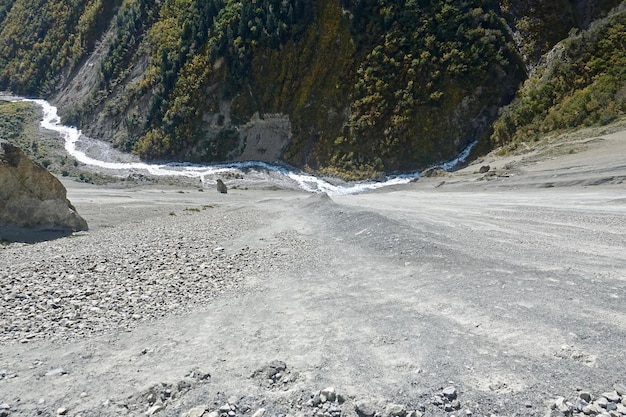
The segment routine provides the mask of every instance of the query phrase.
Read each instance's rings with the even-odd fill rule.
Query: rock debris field
[[[47,242],[2,244],[0,256],[0,416],[314,416],[318,417],[473,416],[626,416],[626,196],[623,135],[599,137],[585,149],[559,156],[488,158],[454,174],[442,174],[410,184],[361,195],[330,197],[277,189],[230,189],[226,195],[188,185],[98,186],[66,182],[70,199],[91,230]]]

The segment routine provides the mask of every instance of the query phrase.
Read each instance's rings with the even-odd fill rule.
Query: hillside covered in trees
[[[66,122],[78,125],[87,133],[110,141],[145,158],[205,162],[224,161],[250,157],[287,163],[349,178],[372,177],[381,173],[414,170],[451,158],[469,144],[480,140],[483,150],[531,135],[584,125],[610,122],[626,113],[626,9],[620,1],[560,0],[552,2],[510,0],[436,1],[311,0],[0,0],[0,87],[18,94],[51,98],[61,109]]]

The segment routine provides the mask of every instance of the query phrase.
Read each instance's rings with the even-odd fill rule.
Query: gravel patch
[[[246,280],[271,266],[272,253],[247,247],[224,248],[240,231],[259,227],[263,212],[257,216],[235,212],[225,212],[215,208],[207,208],[199,211],[182,210],[165,219],[156,217],[113,228],[103,228],[91,233],[79,233],[70,238],[30,245],[14,244],[0,248],[0,263],[6,265],[0,272],[0,344],[15,343],[28,343],[35,340],[65,340],[93,335],[112,329],[119,330],[132,328],[137,322],[152,320],[171,314],[182,314],[207,304],[210,298],[225,292],[232,293],[246,291]]]

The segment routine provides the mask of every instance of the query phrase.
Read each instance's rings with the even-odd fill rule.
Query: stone
[[[570,406],[569,405],[566,401],[564,397],[558,397],[555,401],[554,406],[555,404],[555,409],[562,413],[566,414],[570,412],[571,410]]]
[[[64,375],[68,373],[62,368],[57,368],[46,372],[45,376],[48,377],[62,375]]]
[[[432,404],[436,406],[442,406],[444,405],[444,401],[442,397],[438,395],[435,395],[432,400]]]
[[[588,404],[590,405],[584,407],[582,411],[585,415],[595,415],[604,412],[604,409],[599,406],[596,404]]]
[[[227,187],[224,182],[220,179],[217,179],[216,186],[217,191],[220,193],[226,194],[227,192]]]
[[[252,413],[252,417],[262,417],[266,411],[265,408],[259,408],[253,415]]]
[[[606,397],[602,396],[595,401],[595,402],[597,405],[605,409],[606,409],[607,406],[609,401],[608,400]]]
[[[362,400],[358,400],[354,405],[355,405],[355,409],[359,415],[367,417],[371,417],[375,415],[376,411],[372,405],[369,401]]]
[[[164,408],[162,404],[155,404],[146,411],[145,414],[147,416],[151,416],[162,410]]]
[[[489,172],[491,168],[489,165],[484,165],[479,168],[479,173],[482,174]]]
[[[0,237],[9,240],[18,240],[25,233],[22,229],[52,230],[74,232],[88,229],[87,222],[80,216],[67,198],[67,192],[62,183],[42,166],[31,160],[17,147],[4,140],[0,140]]]
[[[384,416],[387,417],[405,417],[407,413],[406,409],[403,405],[395,404],[388,404],[385,410]]]
[[[607,392],[602,394],[602,397],[606,398],[607,400],[611,402],[616,403],[621,401],[621,398],[616,391],[611,391],[613,392]]]
[[[619,384],[614,384],[614,388],[617,393],[618,394],[623,397],[624,396],[626,396],[626,385],[617,383]]]
[[[57,409],[57,415],[66,415],[68,411],[67,408],[63,407],[61,407]]]
[[[329,402],[333,402],[337,399],[335,388],[333,387],[329,387],[324,389],[320,392],[320,395],[323,395]]]
[[[409,417],[423,417],[423,413],[419,411],[415,410],[413,411],[412,411],[406,416]]]
[[[589,403],[592,401],[592,397],[590,393],[586,391],[581,391],[579,394],[579,398],[583,400],[588,403]]]
[[[590,404],[586,400],[580,397],[579,396],[576,400],[575,405],[576,410],[581,411],[583,411],[584,407],[588,406]]]
[[[204,414],[206,410],[206,408],[202,406],[198,407],[195,407],[187,411],[188,412],[184,415],[187,417],[202,417]]]
[[[446,387],[442,392],[442,393],[448,400],[452,400],[456,399],[457,395],[457,391],[455,387],[453,386],[448,386],[450,387]]]

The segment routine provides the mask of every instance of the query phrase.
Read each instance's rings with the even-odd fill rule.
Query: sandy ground
[[[95,251],[111,232],[118,232],[117,244],[130,248],[137,244],[135,236],[118,233],[154,221],[184,221],[184,211],[198,219],[220,217],[227,223],[234,213],[254,219],[219,243],[228,253],[248,246],[269,254],[267,267],[247,276],[242,291],[226,292],[183,314],[172,314],[159,320],[141,321],[129,331],[108,331],[101,335],[64,342],[30,341],[0,347],[0,402],[10,406],[10,415],[159,415],[178,416],[201,408],[206,415],[228,402],[236,415],[251,415],[262,407],[268,415],[315,415],[321,408],[306,403],[316,391],[331,386],[342,395],[341,415],[356,415],[354,402],[366,401],[382,416],[390,403],[401,404],[407,410],[425,410],[425,415],[543,415],[550,410],[546,401],[561,396],[573,399],[582,388],[598,395],[626,379],[626,131],[602,136],[585,136],[509,157],[490,156],[458,172],[368,194],[330,198],[292,191],[232,190],[226,195],[185,186],[116,188],[66,182],[70,199],[92,229],[80,239]],[[450,384],[457,388],[460,410],[449,410],[432,399]],[[2,265],[11,265],[15,257],[25,257],[39,245],[12,245],[0,251]],[[281,379],[271,381],[255,372],[277,359],[288,366]],[[191,378],[193,384],[174,395],[161,392]],[[193,380],[193,368],[212,374],[208,380]],[[149,396],[159,391],[164,404],[157,410]],[[488,174],[477,173],[481,165],[490,165]],[[188,212],[210,204],[215,210]]]

